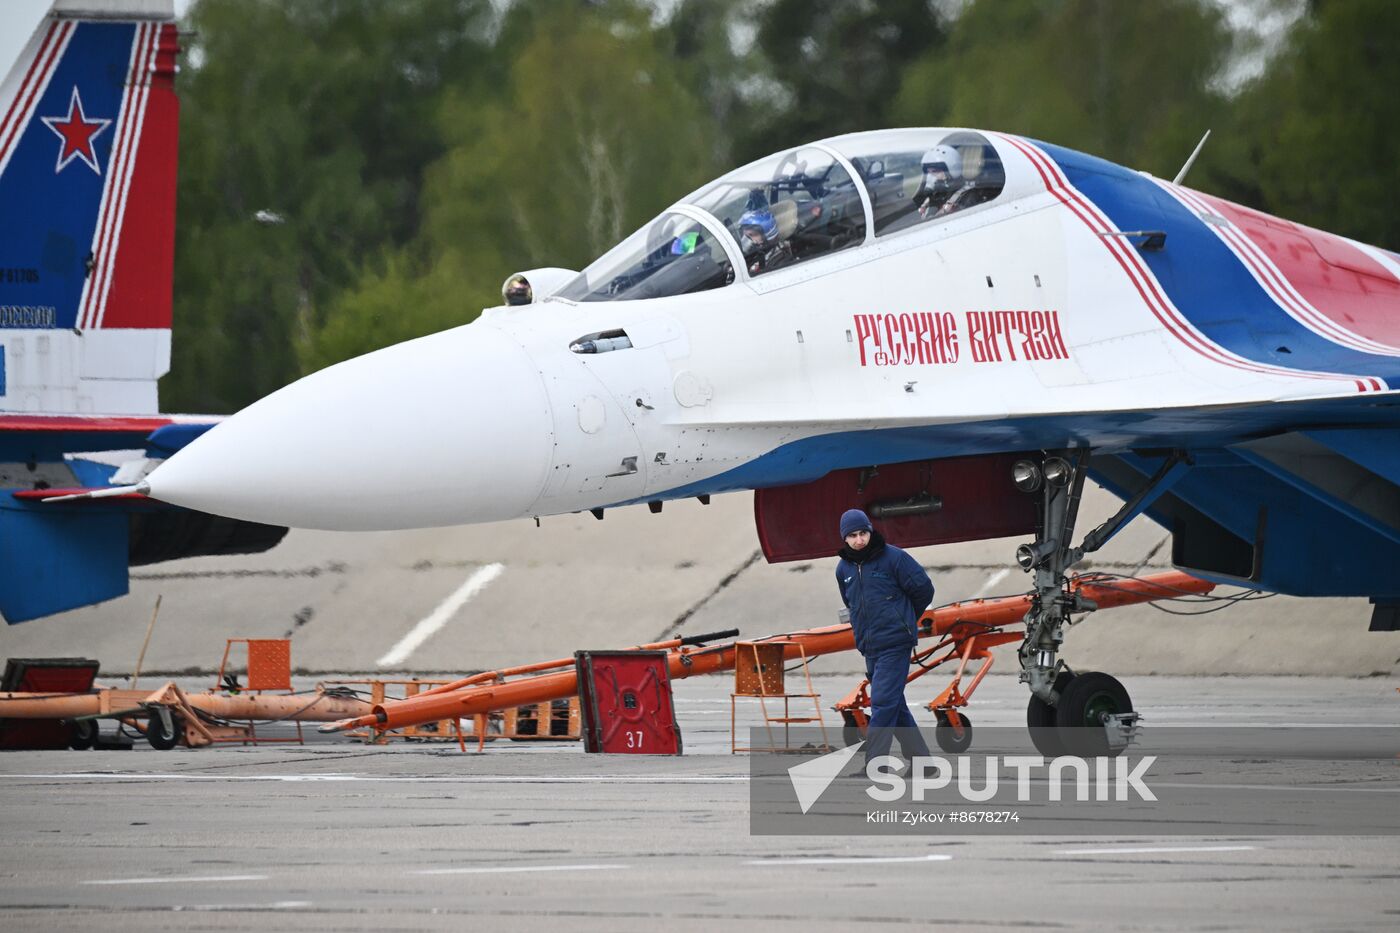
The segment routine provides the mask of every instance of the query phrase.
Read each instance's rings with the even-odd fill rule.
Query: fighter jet
[[[510,276],[502,301],[470,324],[368,354],[305,377],[219,424],[153,471],[137,490],[169,503],[254,522],[321,529],[366,530],[498,521],[615,508],[753,489],[758,536],[770,561],[832,555],[836,515],[864,506],[890,541],[907,546],[1024,534],[1015,560],[1034,577],[1037,598],[1019,656],[1035,719],[1049,720],[1073,672],[1059,655],[1067,618],[1087,608],[1064,587],[1068,570],[1141,512],[1172,530],[1172,562],[1203,578],[1300,596],[1367,596],[1376,603],[1373,628],[1395,628],[1400,617],[1400,317],[1400,255],[1272,216],[1060,146],[1002,133],[956,128],[912,128],[838,136],[761,158],[685,196],[581,272],[544,268]],[[1075,543],[1076,506],[1086,477],[1121,495],[1124,509]],[[1114,679],[1106,676],[1093,715],[1120,715],[1131,702]]]

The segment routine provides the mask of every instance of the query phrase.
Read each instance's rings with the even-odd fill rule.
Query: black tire
[[[75,750],[85,750],[90,749],[96,744],[97,734],[97,723],[92,720],[77,720],[69,723],[69,748]]]
[[[1103,726],[1103,715],[1128,713],[1133,711],[1131,700],[1125,688],[1115,677],[1101,672],[1086,672],[1077,676],[1063,692],[1057,709],[1057,725],[1067,753],[1081,757],[1117,757],[1125,748],[1110,748]]]
[[[1038,752],[1046,758],[1053,758],[1067,753],[1058,729],[1057,708],[1046,703],[1032,693],[1027,708],[1027,723],[1032,743]],[[1054,688],[1061,696],[1076,675],[1064,670],[1056,677]]]
[[[842,740],[845,747],[849,747],[857,744],[862,741],[863,736],[853,713],[848,710],[843,710],[841,714],[843,718]]]
[[[171,713],[171,725],[168,731],[158,710],[151,710],[148,719],[148,727],[146,735],[149,744],[156,750],[171,750],[180,742],[183,730],[181,718]]]
[[[940,710],[937,714],[937,724],[935,730],[935,736],[936,742],[940,749],[949,754],[962,754],[971,746],[973,737],[973,729],[971,720],[965,713],[959,712],[959,717],[962,724],[962,736],[958,735],[946,713]]]

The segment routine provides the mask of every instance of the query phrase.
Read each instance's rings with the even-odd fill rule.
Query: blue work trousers
[[[883,650],[865,657],[867,677],[870,683],[871,716],[867,731],[865,753],[867,762],[890,753],[893,739],[898,738],[905,758],[929,755],[929,750],[918,730],[917,723],[906,702],[904,692],[910,665],[911,648],[907,645]]]

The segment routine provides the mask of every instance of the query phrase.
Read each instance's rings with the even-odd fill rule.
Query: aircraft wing
[[[135,493],[55,503],[48,501],[62,496],[103,491],[139,479],[220,421],[219,417],[160,415],[57,415],[0,413],[0,613],[11,625],[124,595],[129,589],[129,568],[178,558],[213,554],[256,553],[278,544],[288,529],[224,518],[163,503]]]

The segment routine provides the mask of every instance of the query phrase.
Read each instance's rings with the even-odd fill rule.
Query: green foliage
[[[948,44],[908,68],[894,109],[903,124],[989,127],[1034,137],[1171,177],[1221,110],[1223,100],[1209,85],[1226,61],[1233,39],[1217,6],[1197,0],[1157,0],[1151,3],[1125,3],[1108,0],[975,0],[956,21]]]
[[[500,303],[500,285],[510,273],[544,265],[581,268],[669,204],[718,172],[710,142],[715,133],[697,97],[689,92],[643,7],[620,2],[593,9],[563,3],[522,9],[519,20],[507,23],[500,45],[517,49],[504,73],[505,85],[493,99],[453,90],[444,95],[436,121],[447,151],[427,169],[420,234],[411,246],[390,256],[380,268],[365,274],[330,306],[325,323],[305,339],[300,359],[308,370],[406,338],[472,320],[483,307]]]
[[[1388,0],[1347,0],[1314,4],[1313,13],[1301,22],[1270,69],[1240,95],[1237,160],[1216,170],[1232,194],[1251,199],[1265,211],[1392,249],[1400,249],[1400,216],[1395,207],[1400,168],[1400,5]]]
[[[599,14],[570,4],[535,19],[533,35],[511,62],[508,86],[500,97],[487,103],[461,94],[448,95],[440,118],[451,149],[430,169],[424,231],[434,253],[455,245],[469,252],[495,252],[508,264],[521,268],[549,264],[579,269],[670,203],[716,173],[709,142],[714,132],[697,98],[687,90],[649,23],[649,12],[641,7],[615,3]],[[514,269],[499,265],[493,288]]]
[[[1023,133],[1171,177],[1207,127],[1215,130],[1190,183],[1266,210],[1393,248],[1400,244],[1400,221],[1392,207],[1400,145],[1400,5],[1388,0],[1316,0],[1261,76],[1236,94],[1221,90],[1220,75],[1247,44],[1227,27],[1219,0],[974,0],[964,5],[915,0],[684,0],[658,8],[653,0],[324,0],[199,0],[187,26],[199,32],[181,78],[182,121],[173,367],[162,388],[166,409],[230,411],[313,369],[395,342],[467,322],[498,300],[501,281],[511,272],[544,265],[580,268],[688,191],[732,166],[785,147],[847,131],[898,125],[965,125]],[[1246,0],[1274,12],[1289,0]],[[282,223],[258,223],[258,211],[274,211]]]
[[[480,70],[490,0],[433,0],[388,4],[367,0],[287,4],[264,0],[200,0],[187,25],[198,33],[179,84],[182,113],[172,371],[162,386],[164,405],[182,410],[229,411],[251,401],[301,374],[294,343],[319,325],[325,305],[359,276],[364,259],[390,244],[406,242],[417,232],[422,168],[443,149],[434,118],[441,88],[471,86]],[[266,209],[285,219],[282,224],[260,225],[253,216]]]
[[[465,323],[476,316],[476,310],[464,314],[464,308],[478,308],[482,305],[464,302],[459,288],[468,275],[449,258],[433,263],[414,263],[403,251],[387,255],[337,297],[327,321],[299,344],[302,369],[308,372],[369,351]],[[499,293],[497,286],[489,290]]]
[[[793,144],[847,132],[893,126],[892,107],[906,65],[932,50],[934,55],[944,40],[944,29],[930,0],[883,0],[877,3],[848,0],[775,0],[756,13],[757,47],[768,67],[767,77],[780,93],[761,96],[740,141],[741,154],[750,159]]]

